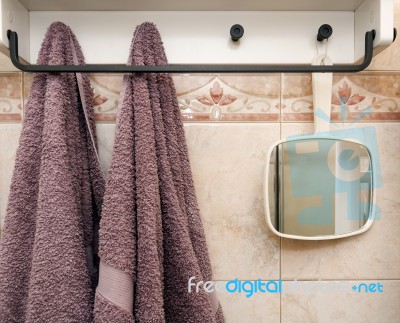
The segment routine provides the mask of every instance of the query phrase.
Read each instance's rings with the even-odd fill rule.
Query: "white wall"
[[[136,26],[146,20],[156,23],[163,39],[167,54],[170,63],[211,63],[258,63],[262,64],[283,63],[311,63],[316,53],[316,37],[319,26],[327,22],[333,26],[333,34],[328,43],[328,53],[335,63],[354,63],[354,12],[214,12],[136,12],[115,12],[43,11],[31,11],[30,16],[30,61],[35,62],[47,27],[54,21],[62,21],[73,29],[83,49],[87,63],[126,63],[133,32]],[[237,23],[241,24],[246,29],[243,37],[237,44],[231,41],[229,33],[231,26]],[[18,37],[22,42],[24,34]]]

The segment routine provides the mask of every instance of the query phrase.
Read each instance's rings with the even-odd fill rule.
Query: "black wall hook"
[[[328,24],[322,24],[318,30],[317,39],[318,41],[322,41],[329,38],[331,36],[333,32],[333,28]]]
[[[48,73],[284,73],[335,72],[348,72],[352,73],[361,71],[368,67],[372,60],[373,54],[373,31],[369,31],[365,33],[365,52],[363,61],[359,64],[316,65],[302,64],[304,65],[284,64],[265,65],[261,64],[229,64],[207,65],[201,64],[193,65],[185,65],[181,64],[173,65],[154,66],[146,65],[104,64],[98,65],[94,64],[80,65],[27,65],[20,63],[18,55],[18,36],[16,32],[8,30],[7,34],[9,38],[10,58],[14,66],[20,70],[25,72]]]
[[[244,32],[244,28],[239,24],[236,24],[232,26],[230,30],[230,33],[232,41],[236,42],[243,36]]]

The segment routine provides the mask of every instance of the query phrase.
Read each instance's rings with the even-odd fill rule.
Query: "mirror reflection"
[[[351,141],[323,138],[313,139],[290,140],[279,144],[273,149],[270,159],[268,178],[268,195],[270,219],[272,225],[279,233],[304,237],[340,235],[357,231],[365,226],[371,214],[372,192],[372,171],[371,158],[369,152],[365,146]]]

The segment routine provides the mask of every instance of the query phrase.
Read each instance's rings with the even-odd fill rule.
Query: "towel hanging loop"
[[[313,104],[314,114],[314,121],[315,133],[321,132],[325,132],[329,131],[331,110],[332,86],[333,77],[333,73],[314,73],[312,76]],[[333,63],[329,56],[325,53],[326,54],[319,54],[314,58],[313,65],[333,65]]]
[[[79,72],[84,73],[184,73],[188,74],[193,73],[289,73],[342,72],[353,73],[361,71],[368,67],[372,60],[373,56],[373,38],[374,30],[365,32],[365,52],[363,61],[359,64],[315,65],[278,64],[274,65],[248,64],[236,64],[228,65],[226,64],[212,65],[199,64],[195,65],[185,65],[181,64],[171,65],[153,66],[114,64],[104,64],[98,65],[94,64],[80,65],[27,65],[20,63],[18,55],[18,36],[16,32],[8,30],[7,35],[9,39],[10,55],[11,60],[14,66],[20,70],[25,72],[48,73],[61,73],[66,72],[71,73],[75,73]]]

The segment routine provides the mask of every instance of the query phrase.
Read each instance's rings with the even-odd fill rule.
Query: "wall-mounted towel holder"
[[[269,1],[248,0],[234,3],[228,0],[209,2],[192,2],[152,0],[143,2],[118,0],[110,1],[89,0],[85,1],[73,0],[0,0],[0,52],[11,57],[13,64],[19,69],[26,72],[79,72],[102,73],[150,72],[191,73],[265,73],[334,72],[351,73],[361,71],[367,67],[373,57],[393,43],[393,0],[359,0],[355,1],[341,0],[319,0],[301,1],[291,0]],[[41,42],[48,26],[54,21],[60,21],[70,26],[79,40],[88,65],[80,66],[43,66],[33,65],[38,56]],[[146,21],[154,22],[161,33],[170,66],[124,66],[135,26]],[[333,62],[334,66],[314,66],[310,64],[318,49],[327,47],[318,45],[316,32],[321,25],[318,39],[327,39],[331,30],[326,23],[334,28],[334,37],[329,38],[329,47],[327,53]],[[228,37],[229,28],[238,21],[242,27],[234,28],[234,36]],[[235,42],[242,34],[245,29],[247,34]]]
[[[373,43],[375,32],[374,30],[366,32],[365,37],[365,52],[363,61],[359,64],[317,65],[297,65],[293,64],[271,65],[252,65],[244,64],[224,65],[226,64],[217,65],[197,64],[199,65],[179,64],[163,66],[148,66],[104,64],[70,65],[25,65],[20,62],[18,54],[18,36],[16,32],[8,30],[7,35],[9,39],[10,47],[10,57],[13,65],[23,72],[43,72],[47,73],[74,72],[97,73],[127,73],[131,72],[144,73],[243,73],[273,73],[280,72],[284,73],[321,72],[358,72],[364,70],[371,62],[373,55]],[[318,34],[318,40],[321,41],[328,38],[331,33],[331,27],[329,31],[327,25],[322,25]]]

